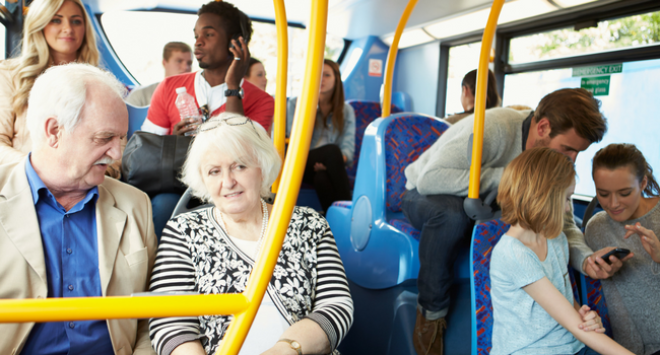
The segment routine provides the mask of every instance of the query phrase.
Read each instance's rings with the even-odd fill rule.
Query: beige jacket
[[[151,204],[147,195],[132,187],[109,177],[98,187],[99,195],[96,206],[99,270],[103,296],[114,296],[127,295],[147,290],[157,245],[152,218]],[[0,299],[26,299],[47,297],[47,276],[39,225],[31,192],[25,171],[26,158],[17,163],[0,166]],[[125,319],[106,320],[115,354],[120,355],[138,354],[143,355],[155,354],[150,343],[147,320]],[[34,323],[0,324],[0,354],[19,354],[22,349]]]

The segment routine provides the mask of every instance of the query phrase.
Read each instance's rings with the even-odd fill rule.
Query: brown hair
[[[495,107],[500,106],[501,100],[497,88],[497,82],[496,78],[494,74],[491,70],[488,70],[488,79],[486,99],[486,110]],[[476,92],[476,85],[477,71],[476,69],[467,73],[464,77],[461,85],[467,87],[470,91],[470,93],[474,96]],[[470,113],[474,112],[474,108],[466,112]]]
[[[630,167],[640,183],[645,176],[647,179],[647,185],[642,193],[647,197],[660,195],[660,187],[653,175],[653,170],[646,160],[642,153],[632,144],[623,144],[611,144],[599,150],[595,155],[592,161],[592,177],[596,170],[602,168],[610,170],[614,170],[621,167]]]
[[[248,61],[248,68],[246,72],[244,77],[249,77],[251,68],[254,65],[258,63],[261,63],[263,66],[263,63],[259,60],[253,57],[250,57]]]
[[[332,109],[332,119],[333,127],[340,132],[342,132],[344,127],[344,119],[343,114],[344,104],[344,92],[339,65],[333,61],[329,59],[324,59],[324,65],[326,64],[331,67],[335,77],[334,90],[331,97]],[[327,122],[324,118],[323,124],[327,129]]]
[[[592,143],[601,141],[607,130],[607,121],[600,111],[601,101],[594,98],[590,92],[581,88],[571,88],[558,90],[551,93],[542,98],[535,112],[534,120],[537,124],[542,118],[547,118],[551,126],[550,139],[573,128],[580,137],[588,140]]]
[[[539,147],[526,150],[507,165],[503,173],[498,191],[497,200],[502,209],[502,221],[511,225],[518,224],[525,229],[531,230],[536,233],[543,233],[546,238],[551,239],[559,235],[563,227],[563,216],[565,212],[565,190],[573,183],[575,176],[574,166],[570,158],[549,148]]]
[[[166,62],[167,61],[169,60],[173,52],[178,51],[182,52],[183,53],[187,53],[192,52],[192,51],[191,47],[187,44],[182,42],[169,42],[164,46],[163,53],[163,58]]]

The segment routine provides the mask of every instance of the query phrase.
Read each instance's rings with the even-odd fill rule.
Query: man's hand
[[[623,262],[633,257],[633,253],[632,253],[620,260],[615,256],[609,256],[610,265],[601,257],[615,248],[613,247],[607,247],[595,252],[584,261],[583,265],[583,269],[586,274],[593,279],[607,279],[616,273],[622,266]]]
[[[642,244],[646,252],[650,255],[654,262],[660,263],[660,242],[658,238],[654,232],[642,226],[641,223],[638,222],[633,225],[626,225],[625,228],[627,231],[623,238],[626,239],[635,234],[639,236]]]
[[[579,328],[586,332],[593,331],[599,333],[605,333],[605,329],[603,326],[602,321],[600,317],[596,312],[591,310],[589,306],[583,305],[578,312],[581,318],[584,323],[578,325]]]
[[[195,118],[186,118],[188,119],[184,119],[174,125],[172,132],[172,135],[176,135],[181,136],[186,134],[186,133],[195,131],[197,128],[198,120]]]
[[[243,37],[239,37],[238,43],[235,39],[231,39],[231,43],[233,44],[233,48],[228,49],[235,56],[226,74],[225,81],[227,85],[227,89],[235,90],[239,89],[241,81],[246,74],[249,67],[249,61],[250,55],[248,47],[244,41]]]

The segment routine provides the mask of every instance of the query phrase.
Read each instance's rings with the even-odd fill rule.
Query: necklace
[[[259,250],[263,241],[267,226],[269,217],[267,205],[263,199],[260,199],[261,204],[262,208],[262,226],[261,230],[260,235],[257,241],[257,254]],[[221,228],[228,234],[228,230],[224,222],[223,215],[221,211],[216,207],[214,212],[216,221],[220,224]]]

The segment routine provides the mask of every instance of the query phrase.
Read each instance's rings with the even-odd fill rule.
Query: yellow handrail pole
[[[44,322],[110,319],[133,318],[169,317],[198,316],[204,314],[233,314],[247,310],[248,298],[243,294],[219,294],[215,295],[170,295],[141,297],[137,296],[61,298],[5,300],[0,301],[0,323]]]
[[[494,36],[496,29],[499,16],[505,0],[494,0],[492,5],[487,23],[483,34],[477,74],[474,113],[474,119],[473,140],[469,184],[468,198],[475,199],[479,198],[480,183],[483,143],[486,99],[488,74],[488,65]]]
[[[264,247],[260,249],[255,267],[253,270],[244,293],[248,297],[249,304],[246,311],[235,316],[225,336],[221,346],[216,354],[222,354],[233,355],[238,353],[243,343],[260,305],[272,275],[291,217],[297,198],[309,150],[317,108],[325,45],[328,5],[328,0],[316,0],[311,2],[311,14],[309,25],[308,51],[302,92],[299,101],[299,107],[296,111],[292,129],[288,155],[283,167],[281,188],[286,194],[280,193],[273,207]]]
[[[391,111],[391,101],[393,77],[393,73],[397,55],[400,38],[411,14],[416,5],[418,0],[409,0],[409,1],[403,13],[397,26],[393,40],[389,50],[385,70],[383,97],[381,110],[382,112],[381,117],[386,117],[390,115]]]
[[[275,107],[273,125],[273,139],[275,147],[284,161],[287,98],[286,100],[288,61],[288,25],[286,15],[284,0],[274,0],[275,16],[275,21],[277,32],[277,38],[278,48],[277,52],[278,58],[276,82]],[[281,171],[277,178],[272,185],[272,192],[277,193],[280,183]]]

